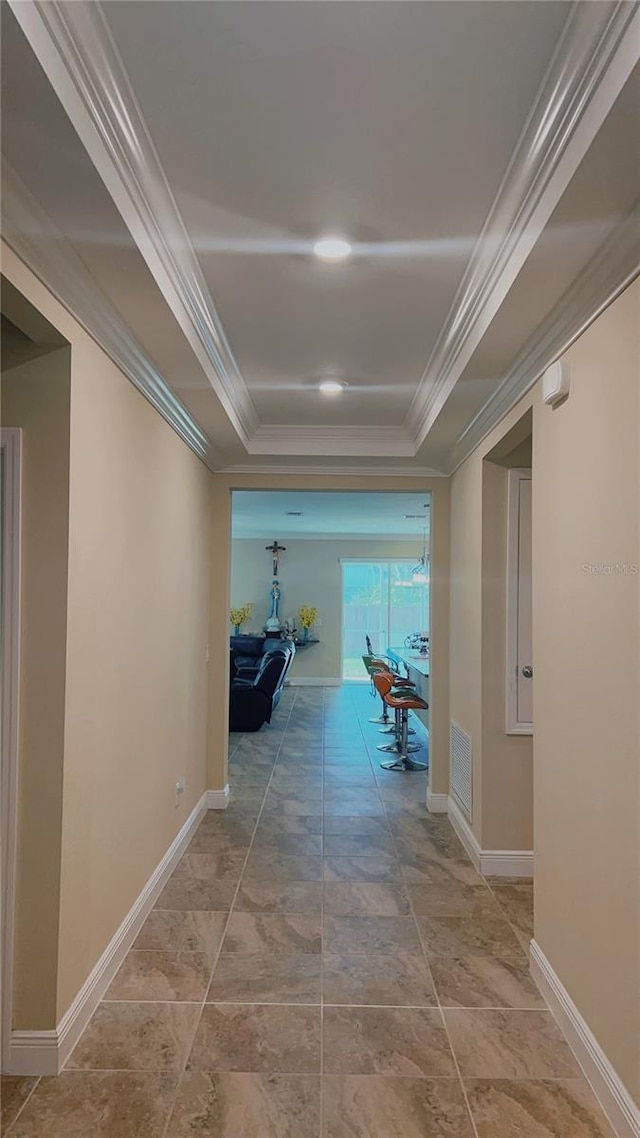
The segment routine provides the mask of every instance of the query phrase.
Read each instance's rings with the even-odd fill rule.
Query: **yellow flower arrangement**
[[[300,608],[298,616],[300,624],[303,628],[308,630],[312,628],[316,621],[319,615],[317,607],[306,605]]]
[[[236,630],[239,630],[240,626],[250,618],[254,607],[253,603],[248,603],[238,608],[231,608],[230,613],[230,622]]]

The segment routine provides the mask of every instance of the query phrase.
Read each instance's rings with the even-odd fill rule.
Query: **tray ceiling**
[[[639,141],[640,41],[637,4],[377,4],[146,3],[19,2],[3,12],[3,138],[6,237],[142,388],[154,383],[155,402],[215,469],[340,469],[446,473],[463,452],[460,439],[510,378],[514,396],[537,376],[512,367],[563,301],[563,321],[546,340],[551,356],[638,266],[633,240],[614,240],[640,195],[640,174],[630,157]],[[323,264],[311,252],[316,237],[334,232],[353,242],[353,256],[343,264]],[[347,382],[342,395],[326,398],[316,386],[328,375]],[[592,285],[585,300],[580,283],[591,262]]]

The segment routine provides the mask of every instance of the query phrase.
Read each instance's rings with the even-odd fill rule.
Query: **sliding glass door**
[[[375,561],[344,560],[342,564],[343,596],[343,631],[342,674],[344,679],[365,679],[366,675],[361,657],[366,651],[366,635],[370,637],[375,652],[386,653],[388,646],[400,646],[411,633],[428,631],[429,585],[412,583],[412,562],[387,560]]]

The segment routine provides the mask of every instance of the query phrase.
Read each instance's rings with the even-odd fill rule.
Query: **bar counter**
[[[428,656],[421,656],[417,650],[400,647],[388,647],[387,652],[390,658],[405,666],[409,671],[409,677],[416,685],[417,692],[425,701],[429,703],[429,690],[430,660]],[[429,728],[429,711],[415,713],[427,729]]]

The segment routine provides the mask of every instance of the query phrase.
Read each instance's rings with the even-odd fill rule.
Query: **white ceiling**
[[[296,538],[322,538],[382,539],[389,537],[410,539],[421,545],[425,532],[429,535],[429,493],[383,493],[252,491],[234,491],[232,498],[232,533],[234,538],[269,538],[269,541]],[[301,512],[303,516],[290,516],[291,512]],[[406,514],[419,516],[407,519]]]
[[[3,6],[3,221],[8,240],[214,469],[446,474],[503,411],[627,277],[637,260],[633,235],[611,239],[640,196],[640,63],[640,11],[633,4],[448,3],[204,3],[179,0],[107,3],[14,0]],[[312,240],[327,231],[342,232],[354,241],[354,257],[345,265],[322,265],[311,256]],[[314,385],[327,374],[349,381],[341,397],[323,398]]]
[[[202,4],[162,4],[151,37],[147,4],[107,4],[104,10],[233,351],[261,422],[291,424],[402,424],[565,20],[569,5],[509,4]],[[324,231],[341,231],[363,246],[349,265],[322,265],[309,255],[309,243]],[[341,401],[319,398],[313,380],[334,373],[351,384]]]

